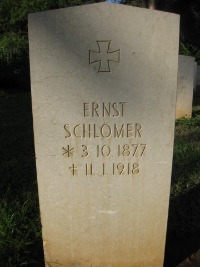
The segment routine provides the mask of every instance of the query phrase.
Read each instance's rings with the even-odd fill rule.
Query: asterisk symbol
[[[74,150],[73,146],[71,149],[69,145],[68,144],[67,149],[63,147],[64,152],[63,155],[69,157],[72,155],[73,155]]]

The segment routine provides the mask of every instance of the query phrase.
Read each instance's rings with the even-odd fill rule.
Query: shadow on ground
[[[200,247],[200,188],[200,184],[186,193],[176,198],[171,199],[170,203],[168,225],[167,240],[166,244],[165,263],[164,267],[174,267],[181,263],[185,259],[190,256],[197,251]]]

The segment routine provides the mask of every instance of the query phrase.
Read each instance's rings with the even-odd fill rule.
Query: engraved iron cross
[[[110,66],[110,62],[114,62],[119,63],[120,59],[120,49],[114,51],[110,51],[110,49],[111,41],[97,41],[98,49],[98,51],[89,50],[89,65],[93,64],[94,63],[98,63],[99,65],[98,72],[111,72]]]

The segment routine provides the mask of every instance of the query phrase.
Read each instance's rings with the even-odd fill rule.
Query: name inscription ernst
[[[88,145],[82,144],[77,147],[73,147],[71,143],[66,144],[62,149],[62,154],[66,159],[70,158],[73,163],[69,165],[68,169],[72,176],[75,176],[79,174],[89,176],[97,176],[130,175],[134,176],[140,173],[139,159],[146,155],[147,144],[139,143],[133,141],[134,138],[142,138],[142,125],[139,123],[108,123],[98,124],[98,118],[112,118],[116,121],[119,117],[123,118],[127,111],[128,102],[111,102],[99,104],[95,102],[90,103],[83,103],[83,117],[92,118],[97,118],[97,123],[91,124],[92,123],[74,124],[75,125],[67,124],[64,125],[64,130],[65,132],[64,137],[69,141],[73,138],[78,138],[83,139],[88,138],[97,140],[108,139],[109,143],[93,145],[89,147]],[[110,138],[127,138],[131,140],[128,143],[111,145]],[[90,160],[87,162],[82,162],[79,167],[73,160],[74,155],[83,159],[84,160]],[[99,162],[98,163],[98,158],[109,158],[108,164]],[[115,162],[109,162],[112,158],[117,158],[121,161]],[[129,160],[125,162],[125,158]],[[97,168],[94,166],[98,165]]]

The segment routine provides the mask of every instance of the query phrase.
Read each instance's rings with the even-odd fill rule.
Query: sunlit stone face
[[[121,5],[102,3],[33,14],[29,16],[29,31],[31,78],[35,144],[38,184],[46,266],[55,267],[59,266],[70,267],[162,267],[163,263],[170,186],[177,80],[178,50],[178,29],[179,19],[176,15]]]

